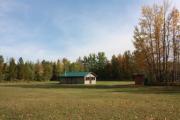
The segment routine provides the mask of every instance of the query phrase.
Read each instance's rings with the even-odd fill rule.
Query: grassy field
[[[148,87],[134,86],[132,82],[98,82],[97,85],[61,85],[56,82],[47,82],[37,83],[34,82],[30,83],[0,83],[0,120],[180,120],[180,87]]]

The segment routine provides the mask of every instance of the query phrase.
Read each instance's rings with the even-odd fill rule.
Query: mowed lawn
[[[132,82],[107,82],[98,82],[97,85],[62,85],[57,82],[41,82],[19,83],[0,83],[0,120],[180,120],[180,87],[162,87],[158,86],[154,87],[150,87],[134,86]]]

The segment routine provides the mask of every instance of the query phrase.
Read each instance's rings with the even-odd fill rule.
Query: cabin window
[[[95,77],[86,77],[86,80],[95,80]]]

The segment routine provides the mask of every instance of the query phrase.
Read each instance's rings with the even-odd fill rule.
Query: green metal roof
[[[91,72],[65,72],[63,76],[62,74],[61,77],[83,77],[90,73],[93,73]]]

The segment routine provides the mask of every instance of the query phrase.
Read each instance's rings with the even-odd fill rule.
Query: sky
[[[144,5],[151,5],[154,3],[162,3],[162,0],[0,0],[0,54],[4,56],[5,60],[11,57],[17,58],[22,57],[26,60],[36,61],[37,59],[42,60],[44,59],[54,61],[65,57],[70,60],[75,61],[78,57],[82,57],[91,53],[105,52],[107,57],[110,59],[113,54],[117,55],[127,50],[134,51],[133,42],[133,32],[134,28],[138,23],[141,13],[141,7]],[[180,0],[171,0],[172,5],[180,9]]]

